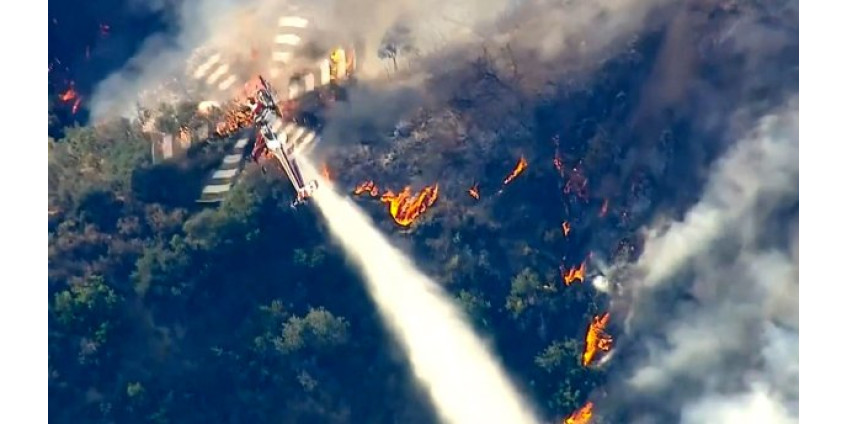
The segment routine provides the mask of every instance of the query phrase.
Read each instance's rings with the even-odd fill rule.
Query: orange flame
[[[68,102],[78,97],[78,95],[73,86],[71,86],[64,92],[59,96],[60,100],[64,102]]]
[[[438,197],[439,186],[437,184],[433,186],[427,186],[418,193],[413,196],[410,186],[405,187],[397,196],[390,190],[385,192],[381,197],[381,202],[388,204],[390,213],[397,224],[403,227],[408,227],[423,213],[434,204]]]
[[[608,351],[611,349],[613,340],[611,336],[604,331],[609,320],[609,312],[605,314],[593,317],[592,323],[589,325],[585,339],[585,346],[582,358],[582,366],[588,366],[599,351]]]
[[[513,170],[507,177],[504,181],[502,185],[507,185],[511,182],[517,177],[527,168],[528,164],[525,158],[521,156],[518,162]]]
[[[478,184],[474,182],[474,185],[470,188],[468,190],[469,195],[473,198],[477,200],[479,200],[480,197]]]
[[[586,267],[586,263],[585,261],[580,264],[580,267],[574,266],[569,269],[567,273],[563,273],[562,277],[565,285],[570,286],[573,282],[578,281],[583,282],[585,278]]]
[[[555,146],[554,157],[553,161],[554,165],[560,176],[560,177],[564,178],[565,174],[565,168],[562,159],[560,151],[560,140],[559,135],[555,135],[552,139]]]
[[[368,193],[372,197],[377,197],[379,194],[379,189],[371,179],[358,185],[354,190],[354,195],[360,195],[364,193]]]
[[[328,165],[325,163],[322,164],[321,174],[323,178],[327,181],[332,181],[331,174]]]
[[[564,166],[562,160],[559,156],[559,153],[557,153],[554,158],[553,161],[554,165],[556,169],[560,174],[560,175],[564,175]]]
[[[352,193],[355,195],[369,195],[374,198],[379,197],[380,201],[389,205],[389,211],[394,221],[399,225],[403,227],[408,227],[423,213],[434,204],[438,197],[439,186],[437,185],[424,187],[420,192],[413,194],[410,186],[405,187],[401,192],[396,195],[392,190],[386,190],[381,196],[378,187],[371,179],[356,186]]]
[[[607,215],[609,203],[608,199],[604,199],[604,200],[599,213],[599,217],[603,217]]]
[[[574,412],[567,418],[563,422],[563,424],[587,424],[591,421],[594,406],[592,402],[587,402],[584,406]]]
[[[237,107],[231,106],[225,113],[222,122],[219,122],[216,126],[216,133],[223,138],[231,135],[241,129],[248,127],[252,125],[252,120],[249,112]]]
[[[571,226],[567,221],[563,221],[562,224],[562,230],[565,237],[567,237],[571,230]]]

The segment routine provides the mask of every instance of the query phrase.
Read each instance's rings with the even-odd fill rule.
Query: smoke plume
[[[683,423],[722,422],[798,422],[798,108],[794,102],[766,117],[716,163],[700,201],[691,208],[682,220],[649,230],[643,253],[634,266],[638,277],[623,283],[633,302],[624,328],[644,355],[637,355],[631,370],[625,371],[626,408],[641,418],[679,414]]]
[[[334,236],[363,274],[369,292],[374,299],[385,322],[404,348],[418,380],[426,389],[440,418],[447,423],[504,422],[517,424],[537,422],[529,405],[511,384],[507,375],[483,343],[474,333],[466,318],[455,304],[444,294],[439,286],[421,273],[409,259],[389,242],[375,227],[369,218],[355,204],[335,193],[333,185],[326,181],[314,195],[314,200]],[[306,175],[314,177],[319,175],[311,165],[304,163],[302,167]]]
[[[139,101],[147,108],[185,98],[191,90],[191,78],[186,76],[186,70],[199,51],[218,52],[228,57],[245,55],[251,48],[270,49],[278,28],[276,18],[296,7],[298,12],[339,37],[358,44],[357,64],[360,77],[375,77],[383,74],[385,68],[377,53],[393,28],[401,26],[407,30],[410,55],[419,58],[454,47],[470,45],[475,48],[482,42],[512,43],[515,48],[560,61],[566,55],[573,64],[596,61],[600,53],[615,48],[640,29],[660,6],[675,3],[670,0],[581,0],[564,2],[557,0],[467,0],[458,2],[449,0],[353,0],[291,1],[283,3],[272,0],[201,0],[197,1],[161,0],[142,7],[164,11],[174,22],[167,32],[151,36],[140,50],[123,68],[104,79],[95,89],[90,106],[94,121],[117,114],[132,116]],[[418,64],[415,72],[427,73],[430,66],[441,66],[445,63]],[[243,79],[264,69],[242,69]],[[338,42],[318,39],[316,43]]]
[[[400,24],[411,30],[410,40],[415,40],[418,51],[425,52],[458,40],[481,20],[490,20],[502,12],[506,2],[502,0],[475,0],[458,3],[447,0],[416,1],[368,0],[329,0],[313,2],[295,1],[282,3],[274,0],[237,1],[233,0],[167,1],[163,0],[149,6],[175,16],[173,27],[167,32],[150,37],[138,53],[123,68],[106,78],[96,87],[91,104],[92,115],[95,120],[115,114],[131,115],[137,102],[141,100],[154,107],[160,102],[173,102],[184,96],[191,79],[186,77],[186,67],[199,50],[219,52],[228,57],[243,55],[252,48],[269,49],[277,32],[277,17],[296,9],[298,15],[307,17],[318,26],[345,40],[355,41],[363,48],[358,53],[358,65],[363,75],[373,75],[383,71],[376,54],[388,30]],[[319,44],[328,40],[310,40]],[[251,68],[246,74],[260,70]]]

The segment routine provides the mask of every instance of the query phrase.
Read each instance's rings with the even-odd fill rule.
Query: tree
[[[553,342],[534,358],[534,362],[538,369],[538,381],[543,382],[541,386],[537,388],[542,396],[548,400],[548,404],[552,409],[565,413],[574,410],[583,404],[591,391],[602,377],[594,371],[581,366],[580,359],[582,352],[582,343],[575,339],[567,339]]]
[[[349,337],[348,333],[349,325],[345,319],[335,316],[324,308],[311,309],[304,317],[290,317],[283,326],[281,337],[277,341],[277,346],[280,351],[286,353],[308,350],[321,352],[345,344]]]
[[[106,282],[101,276],[92,275],[83,279],[74,281],[69,288],[60,292],[55,295],[52,309],[58,323],[70,334],[88,341],[80,346],[83,351],[95,351],[107,342],[111,333],[119,324],[117,319],[120,315],[120,309],[123,299]]]
[[[514,318],[518,317],[530,307],[536,305],[538,300],[538,295],[543,286],[538,274],[529,268],[525,268],[512,279],[510,294],[507,298],[506,305],[507,309],[511,312]]]
[[[155,120],[155,128],[159,131],[166,134],[175,134],[179,131],[180,123],[177,109],[173,105],[164,103],[158,108]]]
[[[51,145],[48,162],[48,196],[52,203],[63,209],[74,203],[91,190],[115,190],[118,194],[125,195],[129,193],[131,175],[135,169],[149,162],[148,151],[149,145],[138,127],[124,119],[108,121],[96,127],[75,127],[66,129],[65,137]]]
[[[381,59],[392,59],[394,72],[398,72],[398,64],[397,59],[400,54],[417,54],[418,50],[414,43],[411,30],[406,24],[398,23],[385,34],[378,50],[378,57]]]
[[[489,323],[487,316],[491,308],[491,303],[475,291],[461,290],[458,296],[459,303],[468,314],[476,323],[482,327],[488,327]]]

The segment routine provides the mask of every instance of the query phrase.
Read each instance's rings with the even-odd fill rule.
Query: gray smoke
[[[160,102],[172,102],[184,96],[190,81],[186,81],[185,71],[187,63],[198,50],[204,48],[230,55],[244,54],[252,45],[269,47],[276,32],[276,18],[292,4],[307,12],[322,27],[347,40],[355,41],[361,46],[357,59],[360,75],[370,78],[382,75],[386,67],[376,55],[387,34],[399,24],[407,29],[417,57],[459,46],[470,46],[475,49],[482,43],[512,43],[516,49],[539,53],[545,57],[562,61],[563,54],[569,57],[572,63],[593,61],[599,57],[598,53],[613,49],[639,30],[658,6],[674,3],[673,0],[570,0],[528,0],[520,1],[498,0],[399,0],[323,0],[319,1],[231,0],[159,0],[154,3],[137,6],[163,10],[173,17],[174,25],[167,32],[150,37],[139,52],[121,69],[106,78],[95,88],[90,105],[94,121],[116,115],[133,116],[139,95],[143,94],[149,108]],[[429,66],[441,66],[445,63],[422,64],[416,71],[426,74]]]
[[[646,402],[658,409],[681,414],[682,423],[729,422],[798,422],[798,115],[797,100],[763,119],[715,165],[700,201],[690,208],[683,219],[649,230],[642,255],[634,265],[637,277],[623,283],[633,302],[625,324],[626,334],[648,354],[634,359],[635,365],[625,373],[626,390],[631,391],[630,401]],[[647,411],[642,418],[655,414]]]

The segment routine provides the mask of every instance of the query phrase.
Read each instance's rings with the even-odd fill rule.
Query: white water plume
[[[313,196],[314,202],[326,220],[334,236],[358,267],[384,321],[403,347],[417,379],[426,389],[441,420],[447,423],[539,423],[527,401],[519,394],[498,362],[474,332],[460,310],[433,281],[426,276],[375,227],[368,216],[350,200],[336,193],[332,184],[324,181]],[[317,178],[318,173],[311,164],[302,163],[301,167],[308,179]]]

